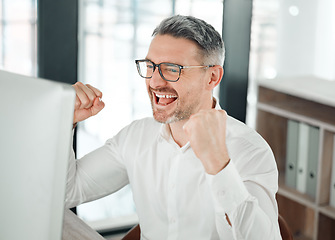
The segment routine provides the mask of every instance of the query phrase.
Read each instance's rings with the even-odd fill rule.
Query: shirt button
[[[173,224],[176,222],[176,219],[173,217],[170,218],[170,223]]]
[[[225,193],[226,192],[222,190],[217,192],[217,196],[222,198],[223,196],[224,198]]]

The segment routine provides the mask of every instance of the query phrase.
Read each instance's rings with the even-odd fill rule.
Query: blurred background
[[[78,20],[76,36],[77,40],[76,63],[76,80],[96,86],[104,93],[103,99],[107,107],[97,116],[79,124],[77,131],[77,158],[82,156],[101,145],[125,126],[135,119],[151,116],[151,109],[144,82],[137,74],[134,59],[145,58],[151,39],[152,31],[161,20],[174,14],[192,15],[203,19],[214,26],[218,32],[223,33],[223,21],[233,27],[245,10],[241,9],[235,12],[234,22],[224,18],[224,0],[158,0],[80,0],[75,2],[76,10],[73,17]],[[335,81],[335,5],[333,0],[253,0],[251,6],[250,33],[247,39],[249,48],[246,60],[248,64],[247,93],[245,100],[244,120],[249,126],[255,127],[257,94],[256,79],[272,79],[282,76],[312,75],[331,81]],[[44,16],[38,6],[49,2],[40,0],[0,0],[0,69],[27,75],[46,77],[39,74],[44,67],[40,63],[39,58],[40,40],[39,29],[40,23],[51,32],[54,26],[45,26]],[[131,188],[127,186],[116,193],[99,200],[76,207],[78,216],[101,232],[120,229],[131,226],[137,223],[136,209],[133,202]],[[240,29],[236,26],[236,41],[244,37],[239,33]],[[214,93],[220,100],[220,88]],[[43,54],[43,60],[48,59],[48,54]],[[56,39],[63,39],[63,35],[58,35]]]

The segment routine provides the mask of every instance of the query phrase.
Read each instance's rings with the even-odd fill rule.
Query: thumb
[[[189,130],[189,119],[183,126],[182,128],[185,133],[188,134]]]
[[[185,133],[188,137],[191,137],[192,133],[192,132],[194,129],[194,121],[192,121],[192,115],[188,120],[183,126],[183,128],[182,128]]]

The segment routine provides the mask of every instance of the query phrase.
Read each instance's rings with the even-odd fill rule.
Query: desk
[[[62,240],[105,240],[103,237],[90,227],[83,221],[76,216],[71,210],[67,209],[66,208],[64,212],[63,231],[62,236]]]

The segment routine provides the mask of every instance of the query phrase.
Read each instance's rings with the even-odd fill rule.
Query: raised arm
[[[212,109],[205,111],[201,111],[193,115],[190,119],[184,126],[184,130],[187,134],[192,148],[197,156],[201,161],[207,173],[207,178],[212,190],[216,217],[217,228],[221,239],[225,238],[225,229],[229,227],[232,231],[235,239],[255,239],[274,240],[281,239],[279,232],[277,207],[274,196],[277,185],[277,172],[271,151],[264,144],[264,148],[256,148],[248,141],[240,141],[229,153],[226,136],[226,130],[227,115],[225,111],[221,110]],[[241,169],[244,170],[241,177]],[[260,140],[255,137],[254,141]]]

